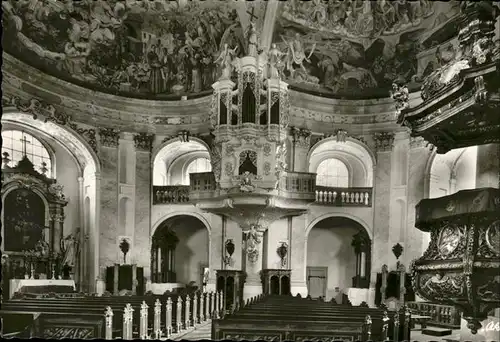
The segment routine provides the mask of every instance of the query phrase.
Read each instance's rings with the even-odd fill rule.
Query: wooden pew
[[[57,312],[65,314],[78,314],[83,312],[101,315],[105,306],[109,306],[109,310],[113,313],[113,333],[122,332],[123,328],[120,323],[124,316],[123,309],[127,303],[133,308],[132,318],[136,332],[139,333],[140,329],[139,322],[143,316],[152,332],[156,321],[156,335],[164,334],[169,337],[173,332],[178,332],[190,328],[198,322],[202,322],[209,318],[212,313],[221,309],[216,307],[215,293],[205,293],[195,295],[186,302],[179,296],[173,300],[170,296],[163,302],[158,298],[165,298],[160,296],[106,297],[66,298],[62,299],[46,298],[11,300],[4,303],[3,309],[15,310],[27,312],[37,310],[44,313],[49,312]],[[145,305],[146,314],[141,317],[141,307]],[[180,310],[176,310],[178,302],[181,303]],[[163,307],[164,316],[159,308]],[[156,313],[159,312],[160,318]]]
[[[298,341],[323,339],[356,340],[385,340],[389,338],[396,341],[409,340],[409,312],[404,311],[393,314],[391,318],[385,310],[333,305],[326,303],[286,298],[274,299],[269,297],[262,297],[260,301],[251,301],[241,307],[235,307],[233,311],[222,319],[212,321],[212,339],[217,340],[223,339],[246,340],[264,339],[269,340],[293,340]]]

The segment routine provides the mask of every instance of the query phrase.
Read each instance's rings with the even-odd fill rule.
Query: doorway
[[[328,267],[307,267],[307,282],[308,294],[312,297],[310,298],[326,297],[327,279]]]

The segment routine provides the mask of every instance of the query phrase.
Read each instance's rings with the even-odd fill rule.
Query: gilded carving
[[[224,171],[225,169],[225,175],[228,176],[232,176],[233,174],[233,164],[231,162],[227,162],[225,165]]]
[[[64,186],[59,184],[54,183],[48,186],[48,192],[57,199],[60,200],[65,200],[64,190]]]
[[[392,150],[394,139],[394,133],[390,132],[377,132],[373,134],[373,137],[375,141],[375,146],[377,150],[383,152]]]
[[[492,252],[498,255],[500,254],[500,220],[498,220],[494,222],[487,228],[485,236],[486,238],[486,242],[488,246]]]
[[[266,161],[263,166],[263,170],[265,175],[269,175],[271,171],[271,166],[270,162]]]
[[[264,144],[263,148],[263,152],[265,156],[269,156],[271,153],[271,145],[269,143],[265,143],[267,144]]]
[[[94,152],[98,152],[97,146],[96,131],[94,128],[82,128],[77,125],[78,124],[67,122],[68,126],[83,137],[88,143]]]
[[[303,148],[307,148],[308,149],[310,145],[311,131],[307,129],[294,127],[291,127],[291,133],[295,142],[296,146]]]
[[[110,128],[101,128],[99,131],[100,140],[102,146],[111,147],[117,147],[119,143],[119,137],[120,131],[116,129]]]
[[[154,134],[140,133],[135,135],[134,136],[134,140],[135,148],[141,150],[148,151],[149,153],[152,149],[154,138]]]

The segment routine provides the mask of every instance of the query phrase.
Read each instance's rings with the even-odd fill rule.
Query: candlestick
[[[34,279],[35,277],[35,273],[34,264],[31,264],[31,275],[30,279]]]
[[[55,279],[55,264],[52,264],[52,279]]]

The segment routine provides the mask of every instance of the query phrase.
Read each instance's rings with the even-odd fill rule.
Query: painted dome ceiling
[[[241,58],[247,51],[246,37],[250,22],[254,23],[258,33],[260,50],[264,56],[273,41],[285,55],[281,64],[283,77],[293,88],[326,96],[351,98],[362,97],[386,97],[393,80],[400,79],[417,87],[422,77],[436,67],[435,63],[422,63],[417,59],[420,52],[442,43],[456,34],[456,27],[453,23],[459,12],[458,2],[408,1],[404,0],[352,1],[290,1],[274,4],[263,1],[244,2],[235,0],[219,1],[184,0],[124,1],[100,1],[10,0],[2,2],[4,31],[3,46],[6,52],[46,73],[61,79],[98,91],[125,96],[152,99],[176,99],[185,95],[192,97],[207,95],[220,72],[217,59],[224,44],[237,48]],[[269,6],[279,6],[273,11],[269,10]]]

